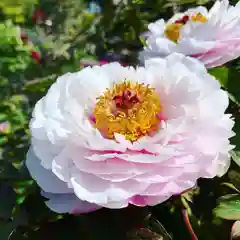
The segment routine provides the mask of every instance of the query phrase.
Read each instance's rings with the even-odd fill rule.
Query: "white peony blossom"
[[[31,174],[43,191],[43,195],[48,198],[47,204],[53,211],[60,212],[79,213],[93,211],[101,207],[114,208],[122,208],[132,204],[140,206],[153,205],[160,203],[172,196],[193,187],[199,177],[211,178],[225,173],[230,163],[229,151],[232,147],[229,142],[229,138],[233,136],[232,128],[234,123],[230,115],[224,113],[228,105],[228,97],[226,92],[220,89],[220,85],[212,76],[208,74],[204,66],[196,60],[178,54],[174,54],[164,59],[156,59],[146,62],[146,67],[124,67],[117,63],[88,67],[76,73],[69,73],[59,77],[42,99],[36,104],[30,124],[32,136],[31,147],[28,153],[26,163]]]
[[[234,6],[229,5],[229,0],[224,0],[220,1],[218,0],[209,11],[204,7],[200,6],[189,10],[183,13],[176,13],[170,20],[166,22],[162,19],[150,24],[149,27],[150,32],[147,35],[146,46],[140,54],[140,59],[143,63],[146,59],[157,57],[165,57],[174,52],[181,53],[198,59],[204,63],[209,68],[221,65],[240,56],[240,1]]]

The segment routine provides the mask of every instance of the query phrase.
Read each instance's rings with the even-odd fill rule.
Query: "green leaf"
[[[238,114],[239,110],[238,111],[235,115],[234,113],[235,123],[233,130],[233,131],[236,135],[235,136],[231,138],[231,144],[235,145],[235,149],[230,152],[230,153],[232,157],[232,158],[239,167],[240,165],[240,159],[239,161],[240,155],[240,115]]]
[[[8,119],[8,115],[4,113],[0,113],[0,121],[6,121]]]
[[[236,188],[237,186],[237,189],[240,189],[240,173],[234,170],[231,170],[228,174],[229,177],[231,182],[233,183]]]
[[[228,76],[227,89],[230,94],[234,97],[234,102],[240,102],[240,96],[239,79],[240,73],[238,69],[238,71],[234,68],[229,68]]]
[[[142,36],[139,37],[140,41],[144,47],[147,46],[145,38]]]
[[[240,220],[240,195],[238,194],[231,194],[224,196],[219,199],[219,203],[217,207],[214,210],[214,212],[217,217],[229,220]]]
[[[197,0],[169,0],[170,4],[169,2],[169,6],[171,3],[171,5],[175,4],[179,5],[188,4],[194,3],[201,4],[205,4],[211,0],[201,0],[195,1]]]
[[[42,78],[38,78],[34,80],[28,81],[24,86],[24,90],[31,91],[36,92],[34,91],[38,92],[42,89],[46,90],[47,89],[53,84],[57,76],[55,75],[57,74],[54,74],[50,75],[46,77]]]
[[[230,153],[232,158],[236,164],[240,167],[240,151],[231,151]]]
[[[19,178],[19,173],[17,169],[10,163],[6,163],[0,167],[0,180],[6,180],[4,181],[14,180]]]
[[[4,13],[8,15],[18,15],[22,14],[23,9],[19,6],[13,6],[5,8],[4,9]]]
[[[236,98],[236,97],[232,95],[232,94],[228,92],[229,99],[233,102],[239,107],[240,107],[240,103]]]
[[[198,0],[197,3],[197,4],[202,5],[207,3],[211,0]]]
[[[219,67],[211,69],[208,70],[211,75],[212,75],[218,80],[222,87],[226,87],[228,82],[228,73],[229,71],[227,67]]]
[[[25,19],[23,15],[18,15],[15,17],[15,21],[18,23],[22,23],[26,20]]]
[[[232,183],[227,182],[223,182],[221,185],[225,186],[239,193],[240,193],[240,189],[239,191]]]
[[[0,136],[0,146],[6,144],[8,140],[9,139],[5,136]]]

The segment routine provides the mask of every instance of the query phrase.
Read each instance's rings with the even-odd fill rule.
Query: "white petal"
[[[30,148],[27,154],[26,163],[26,165],[31,175],[36,181],[39,186],[45,191],[47,192],[58,193],[69,193],[73,192],[73,190],[68,188],[66,183],[63,182],[54,175],[51,171],[46,169],[42,166],[40,161],[36,156],[31,148]]]
[[[80,199],[85,200],[89,202],[104,206],[106,206],[108,202],[116,202],[125,200],[140,192],[144,191],[149,185],[145,183],[140,183],[136,181],[132,180],[128,180],[123,182],[113,184],[111,181],[107,181],[99,178],[91,174],[82,173],[78,173],[71,179],[74,189],[75,193]]]
[[[50,200],[46,201],[46,205],[53,211],[59,213],[60,213],[81,214],[91,212],[100,209],[101,207],[97,205],[89,203],[88,202],[79,200],[74,194],[55,194],[43,192],[40,194]]]

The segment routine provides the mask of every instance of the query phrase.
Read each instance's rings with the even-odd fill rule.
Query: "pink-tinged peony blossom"
[[[150,32],[149,31],[146,42],[146,46],[140,54],[140,60],[143,61],[150,58],[159,57],[165,57],[174,52],[181,53],[185,55],[197,58],[205,64],[207,68],[219,66],[240,56],[240,2],[233,6],[229,5],[228,0],[218,0],[209,11],[204,7],[198,7],[187,11],[183,13],[176,13],[170,20],[166,22],[162,19],[148,25]]]
[[[0,133],[8,133],[9,131],[10,127],[8,122],[0,122]]]
[[[161,203],[173,195],[178,194],[194,186],[198,177],[209,178],[223,175],[229,167],[230,162],[229,151],[234,147],[229,144],[229,138],[233,136],[232,128],[234,124],[230,114],[224,114],[229,102],[227,93],[221,89],[217,80],[208,74],[204,66],[197,60],[177,54],[173,54],[164,59],[156,59],[147,61],[145,67],[124,67],[117,63],[106,64],[102,66],[87,67],[77,73],[68,73],[59,78],[51,87],[45,97],[38,101],[35,107],[30,125],[32,136],[31,147],[27,155],[26,164],[32,176],[43,190],[43,195],[49,199],[46,203],[53,211],[60,212],[81,213],[95,210],[102,207],[111,208],[123,208],[131,204],[139,206],[154,205]]]

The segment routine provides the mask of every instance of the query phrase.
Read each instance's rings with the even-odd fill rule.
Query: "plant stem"
[[[194,231],[190,222],[187,211],[185,210],[182,211],[184,221],[189,232],[192,238],[192,240],[198,240],[198,238],[194,232]]]

